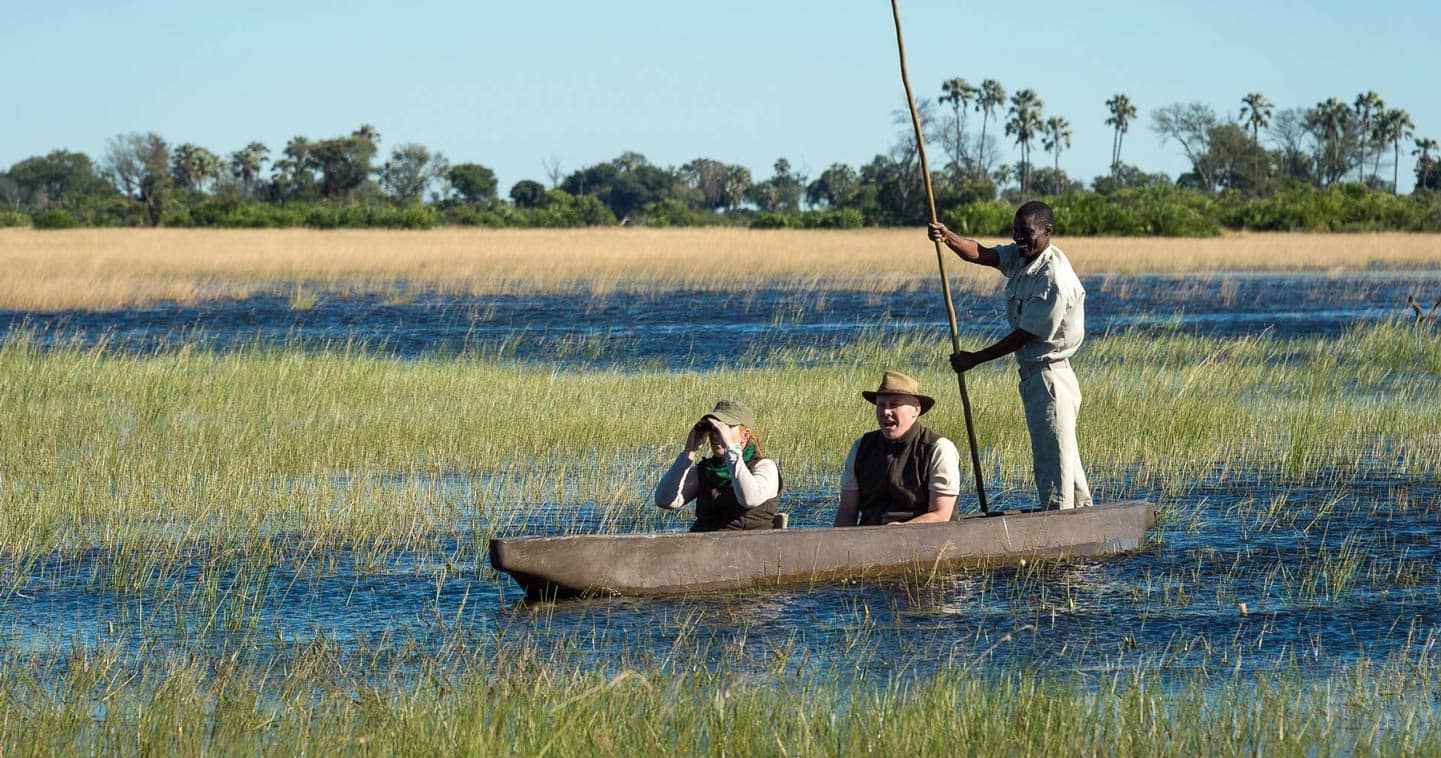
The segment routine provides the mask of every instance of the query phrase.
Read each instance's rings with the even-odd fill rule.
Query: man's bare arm
[[[928,235],[932,240],[942,242],[962,259],[972,263],[998,268],[1000,263],[998,254],[991,248],[986,247],[974,240],[962,237],[949,230],[944,224],[933,223],[928,225]]]
[[[929,500],[929,511],[903,523],[908,524],[949,522],[952,518],[958,495],[942,495],[931,493]]]
[[[950,360],[953,368],[958,373],[966,371],[982,363],[1014,353],[1023,346],[1038,337],[1022,329],[1017,328],[997,342],[979,351],[973,352],[961,351],[952,355]]]
[[[859,491],[850,491],[843,490],[840,492],[839,505],[834,521],[834,526],[838,527],[847,526],[855,526],[857,522],[857,514],[860,495]]]

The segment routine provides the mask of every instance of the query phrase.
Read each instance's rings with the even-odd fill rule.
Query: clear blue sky
[[[542,162],[553,157],[568,171],[638,150],[659,166],[673,166],[701,156],[749,166],[757,180],[768,177],[777,156],[814,177],[833,162],[861,165],[896,141],[893,114],[904,107],[889,1],[771,2],[530,2],[253,0],[247,3],[116,0],[43,3],[0,0],[0,168],[59,147],[101,157],[108,137],[128,131],[156,131],[172,143],[194,142],[222,155],[258,139],[277,154],[291,136],[334,137],[370,122],[382,133],[382,154],[402,143],[419,142],[457,162],[479,162],[496,170],[502,194],[519,179],[546,180]],[[1117,91],[1129,94],[1141,112],[1123,148],[1125,161],[1174,176],[1188,167],[1177,146],[1162,146],[1149,128],[1151,110],[1176,101],[1200,101],[1233,115],[1246,92],[1261,91],[1279,108],[1310,106],[1332,95],[1348,102],[1369,88],[1412,115],[1418,136],[1441,138],[1441,64],[1435,56],[1441,11],[1437,0],[1214,2],[971,3],[901,0],[911,80],[919,96],[936,97],[944,78],[999,79],[1009,92],[1032,87],[1044,101],[1046,114],[1064,116],[1073,126],[1073,147],[1061,157],[1061,168],[1084,180],[1105,172],[1111,141],[1104,101]],[[1402,191],[1412,184],[1409,146],[1402,160]],[[1003,161],[1015,161],[1014,148],[1004,144]]]

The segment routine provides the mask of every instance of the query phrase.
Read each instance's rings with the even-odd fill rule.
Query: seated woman
[[[688,431],[684,447],[655,489],[654,500],[659,509],[676,510],[692,500],[696,502],[696,520],[690,531],[771,529],[775,521],[778,497],[783,485],[777,464],[760,451],[754,412],[742,402],[722,400]],[[693,463],[694,456],[707,441],[711,455]]]

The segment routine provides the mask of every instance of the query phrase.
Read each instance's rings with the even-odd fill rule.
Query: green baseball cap
[[[755,413],[749,406],[738,401],[722,400],[715,405],[714,409],[704,416],[715,418],[728,426],[740,425],[755,430]]]

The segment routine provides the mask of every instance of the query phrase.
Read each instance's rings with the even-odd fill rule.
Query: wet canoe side
[[[1104,555],[1137,549],[1156,519],[1154,505],[1133,501],[1062,511],[1013,512],[995,515],[972,515],[945,524],[697,533],[677,533],[535,537],[491,540],[490,553],[493,568],[510,574],[532,597],[584,595],[642,595],[716,591],[749,587],[1031,560]]]

